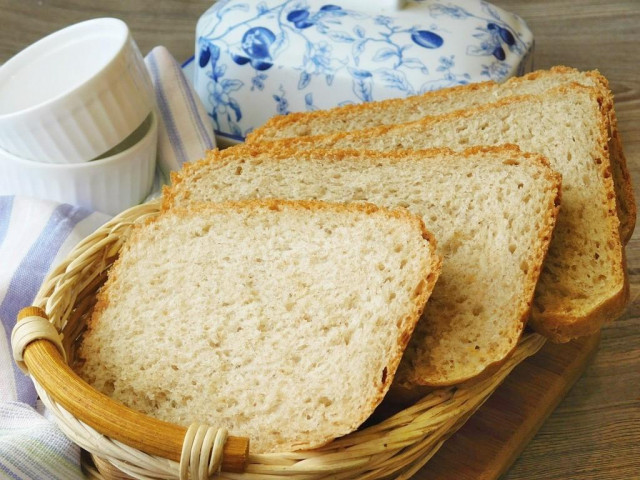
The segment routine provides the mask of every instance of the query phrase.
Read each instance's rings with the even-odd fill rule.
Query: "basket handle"
[[[148,454],[158,456],[182,463],[183,447],[193,441],[187,435],[187,428],[152,418],[117,402],[93,388],[81,379],[67,364],[61,352],[60,336],[56,330],[57,339],[44,324],[51,325],[45,312],[39,307],[26,307],[19,312],[15,332],[20,326],[20,322],[26,319],[42,318],[43,329],[48,333],[14,343],[14,355],[52,398],[76,418],[107,436]],[[248,464],[249,446],[249,438],[228,436],[223,446],[221,467],[223,471],[242,473]],[[20,345],[20,352],[15,350]]]

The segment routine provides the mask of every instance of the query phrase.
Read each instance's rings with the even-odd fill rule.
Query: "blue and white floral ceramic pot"
[[[212,120],[218,139],[225,143],[240,142],[252,130],[272,116],[289,112],[331,108],[340,105],[414,95],[439,88],[488,80],[501,81],[510,76],[522,74],[531,69],[533,37],[526,24],[518,17],[481,0],[383,0],[375,1],[299,0],[220,0],[197,21],[194,84]]]

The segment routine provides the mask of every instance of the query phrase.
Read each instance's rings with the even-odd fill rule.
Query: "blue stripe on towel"
[[[187,160],[181,138],[170,108],[170,103],[167,98],[162,83],[156,60],[153,54],[147,55],[147,63],[151,76],[153,77],[156,94],[157,105],[163,119],[166,131],[179,164],[183,163]]]
[[[200,115],[199,116],[194,94],[192,94],[190,87],[181,69],[176,62],[173,64],[176,71],[175,78],[178,79],[179,86],[183,99],[188,106],[191,119],[191,124],[195,126],[201,140],[201,143],[204,149],[210,149],[214,147],[214,141],[210,132],[205,126]]]
[[[79,480],[83,478],[79,466],[80,448],[70,442],[58,428],[35,410],[21,402],[0,403],[0,478],[63,480]]]
[[[2,463],[0,463],[0,473],[2,473],[8,477],[6,478],[9,478],[17,480],[24,480],[25,477],[24,474],[26,472],[20,471],[20,476],[13,471],[10,471],[9,468],[8,463],[8,459],[4,459]]]
[[[13,207],[14,196],[0,196],[0,246],[1,246],[7,233],[11,218],[11,214]]]
[[[62,204],[54,210],[46,225],[35,242],[20,263],[11,279],[4,299],[0,305],[0,318],[4,327],[7,338],[10,342],[11,331],[15,323],[19,310],[31,303],[51,266],[52,262],[65,240],[79,222],[88,216],[91,212],[83,208]],[[14,373],[16,380],[17,398],[34,407],[37,395],[31,382],[14,365]]]

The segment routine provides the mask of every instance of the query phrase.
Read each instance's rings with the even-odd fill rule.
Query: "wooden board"
[[[505,473],[582,373],[599,347],[600,333],[566,344],[556,345],[549,342],[534,356],[524,361],[512,372],[498,389],[458,432],[448,439],[434,457],[414,476],[411,480],[496,480]]]

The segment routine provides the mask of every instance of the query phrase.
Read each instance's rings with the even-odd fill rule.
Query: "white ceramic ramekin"
[[[126,142],[133,144],[129,148],[117,154],[90,162],[71,164],[49,164],[25,160],[0,149],[0,195],[26,195],[71,204],[114,215],[134,205],[141,203],[150,192],[153,184],[156,160],[157,130],[158,126],[156,115],[152,113]]]
[[[98,18],[73,25],[58,31],[38,41],[16,55],[0,67],[0,148],[28,160],[50,163],[77,163],[92,160],[120,143],[139,127],[152,110],[155,101],[151,81],[140,52],[124,22],[114,18]]]

